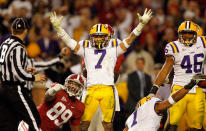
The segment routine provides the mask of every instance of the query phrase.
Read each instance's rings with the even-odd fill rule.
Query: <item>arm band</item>
[[[144,26],[144,24],[140,23],[139,23],[136,28],[132,31],[136,36],[139,36],[142,31],[142,30]]]
[[[65,30],[61,28],[61,32],[60,30],[61,33],[56,34],[59,36],[57,37],[60,37],[65,44],[72,50],[74,50],[77,45],[77,43],[74,39],[70,39],[72,38],[65,32]]]
[[[191,80],[190,83],[189,83],[183,87],[186,89],[192,89],[196,84],[197,83],[193,80]]]
[[[155,94],[156,94],[157,90],[158,92],[159,86],[155,85],[153,85],[150,91],[150,93]]]
[[[125,47],[127,48],[131,45],[128,45],[128,44],[124,38],[123,42]]]
[[[171,94],[168,99],[169,103],[173,105],[176,103],[172,97]]]

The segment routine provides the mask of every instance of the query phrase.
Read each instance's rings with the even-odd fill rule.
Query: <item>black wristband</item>
[[[190,83],[189,83],[183,87],[186,89],[192,89],[196,84],[197,83],[193,80],[191,80]]]
[[[157,90],[158,92],[159,87],[155,85],[153,85],[150,91],[150,93],[156,94]]]

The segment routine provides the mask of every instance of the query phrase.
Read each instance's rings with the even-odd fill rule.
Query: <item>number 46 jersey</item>
[[[73,101],[69,98],[67,93],[64,91],[62,90],[58,92],[57,93],[54,100],[50,102],[48,102],[44,101],[38,108],[39,113],[41,118],[41,127],[42,131],[55,131],[65,123],[70,123],[68,124],[76,126],[80,125],[81,118],[83,114],[85,106],[84,105],[81,101],[77,100]]]
[[[92,43],[88,40],[81,41],[79,42],[80,46],[80,48],[77,54],[83,56],[84,58],[85,64],[87,71],[87,87],[89,87],[95,85],[114,85],[114,69],[116,62],[118,56],[124,52],[120,46],[121,41],[118,39],[111,39],[108,44],[108,46],[103,48],[104,49],[97,49],[91,46]]]
[[[203,65],[205,57],[206,51],[206,38],[203,36],[197,38],[197,42],[191,46],[187,46],[183,44],[178,41],[174,41],[167,44],[165,50],[165,55],[169,56],[167,55],[173,56],[174,62],[174,66],[173,64],[174,70],[174,74],[173,85],[177,85],[182,86],[186,85],[191,80],[193,75],[197,73],[202,73],[203,69]],[[196,91],[194,87],[189,93],[196,93]]]

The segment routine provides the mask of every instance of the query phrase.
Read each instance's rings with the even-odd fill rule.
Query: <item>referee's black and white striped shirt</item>
[[[18,37],[12,36],[11,37],[4,41],[1,46],[0,49],[0,62],[1,80],[4,82],[15,82],[24,83],[27,81],[34,81],[35,79],[34,75],[31,74],[26,72],[27,65],[28,63],[28,56],[25,48],[23,44],[24,44],[22,40],[21,41]]]

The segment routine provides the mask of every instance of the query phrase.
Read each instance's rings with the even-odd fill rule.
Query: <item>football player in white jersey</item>
[[[158,75],[154,84],[152,88],[151,93],[155,94],[159,87],[164,81],[167,75],[168,75],[172,68],[174,68],[174,76],[172,89],[172,93],[183,87],[192,77],[196,73],[200,73],[203,71],[202,66],[205,58],[206,52],[206,38],[203,36],[197,37],[197,32],[198,30],[196,24],[191,21],[184,21],[178,28],[178,41],[173,41],[167,44],[165,50],[166,60],[164,65],[162,69]],[[204,112],[205,93],[196,85],[180,102],[169,109],[169,125],[167,129],[176,130],[179,122],[184,113],[186,112],[188,117],[187,122],[190,129],[197,130],[202,128],[202,124]]]
[[[127,120],[126,123],[126,127],[124,131],[157,131],[160,125],[160,123],[162,116],[163,111],[164,111],[170,107],[177,102],[181,99],[197,84],[201,81],[205,80],[206,78],[206,76],[201,74],[195,74],[189,83],[180,89],[169,97],[168,100],[162,101],[158,98],[154,97],[145,97],[141,99],[137,106],[137,108],[130,116]]]
[[[152,11],[146,9],[142,17],[138,13],[139,21],[140,21],[136,28],[132,32],[129,36],[122,41],[115,39],[110,39],[109,34],[108,26],[105,24],[97,24],[92,27],[89,34],[90,39],[81,41],[77,43],[77,42],[70,37],[61,27],[61,22],[63,17],[58,18],[55,12],[51,14],[50,19],[59,36],[68,47],[72,50],[78,55],[83,56],[85,62],[87,73],[87,93],[84,100],[85,106],[85,111],[82,120],[81,130],[83,131],[88,129],[91,120],[99,105],[101,109],[103,121],[103,126],[106,131],[112,130],[112,121],[114,114],[115,101],[113,88],[114,82],[114,69],[116,62],[117,57],[121,54],[124,53],[136,37],[140,35],[144,26],[152,17]]]

